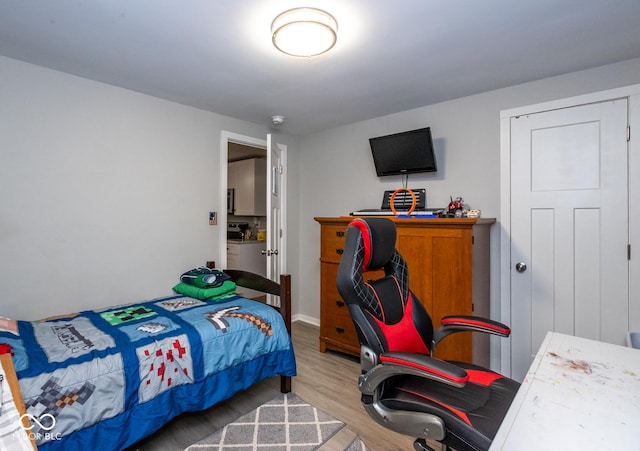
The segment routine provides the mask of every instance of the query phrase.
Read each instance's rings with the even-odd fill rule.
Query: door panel
[[[601,234],[600,219],[600,211],[596,209],[576,209],[576,225],[575,234],[576,250],[575,267],[576,279],[582,282],[575,287],[576,308],[575,313],[575,335],[598,340],[597,332],[601,330],[601,318],[597,315],[588,314],[599,310],[600,304],[600,294],[602,290],[601,278],[593,275],[599,275],[600,259],[600,238]]]
[[[522,379],[547,331],[551,330],[619,344],[623,344],[628,325],[628,276],[627,145],[626,141],[627,103],[624,99],[567,108],[511,118],[511,251],[512,377]],[[520,272],[515,269],[516,263],[525,263],[528,269]]]
[[[286,193],[284,153],[286,152],[286,146],[273,142],[272,135],[268,133],[267,138],[267,260],[267,277],[274,281],[279,282],[280,275],[286,271],[286,252],[284,234],[285,203]],[[277,296],[268,295],[268,303],[275,305],[280,305]]]

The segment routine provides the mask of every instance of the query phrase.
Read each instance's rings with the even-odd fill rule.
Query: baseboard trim
[[[292,316],[292,322],[300,321],[303,322],[319,327],[320,323],[318,319],[314,318],[307,315],[300,314],[296,314]]]

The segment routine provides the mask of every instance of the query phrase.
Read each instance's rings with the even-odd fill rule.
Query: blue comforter
[[[120,450],[154,432],[176,415],[186,411],[203,410],[264,379],[277,375],[294,376],[296,369],[292,345],[281,316],[271,307],[237,296],[213,302],[181,296],[174,296],[100,311],[85,311],[73,316],[39,322],[18,322],[18,334],[0,331],[0,342],[11,345],[15,354],[13,360],[32,427],[31,432],[40,450]]]

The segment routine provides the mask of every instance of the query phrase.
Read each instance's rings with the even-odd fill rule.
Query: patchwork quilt
[[[86,311],[66,317],[37,322],[7,322],[0,330],[0,342],[11,346],[14,365],[32,428],[28,432],[41,450],[120,450],[154,432],[176,415],[186,411],[203,410],[264,379],[277,375],[294,376],[297,369],[290,338],[280,314],[269,306],[234,295],[215,302],[178,295],[109,309]]]

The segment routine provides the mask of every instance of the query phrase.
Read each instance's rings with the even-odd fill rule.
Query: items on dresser
[[[441,208],[426,208],[426,189],[422,188],[421,189],[401,190],[388,190],[384,192],[380,209],[363,209],[349,213],[353,216],[369,216],[392,215],[391,200],[393,196],[393,206],[396,211],[408,211],[411,207],[413,200],[411,194],[407,191],[411,191],[415,197],[416,202],[414,210],[412,213],[413,216],[435,216],[435,213],[443,209]]]
[[[489,316],[489,285],[490,227],[496,220],[492,218],[473,219],[467,218],[433,219],[409,218],[392,218],[397,227],[397,248],[405,258],[411,275],[410,288],[431,314],[434,324],[439,324],[441,318],[449,314]],[[339,296],[336,286],[336,276],[343,249],[345,232],[352,216],[339,217],[315,217],[321,228],[320,260],[320,351],[324,352],[329,349],[359,356],[359,341],[345,302]],[[485,366],[489,366],[489,343],[487,335],[464,332],[450,337],[436,349],[435,355],[441,359],[471,362]],[[382,273],[373,272],[370,277],[378,278]]]

